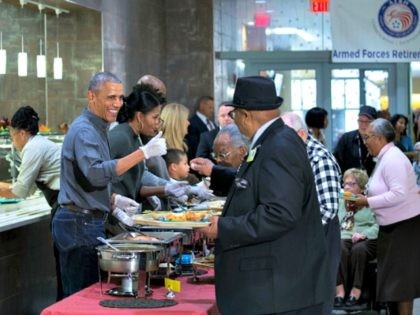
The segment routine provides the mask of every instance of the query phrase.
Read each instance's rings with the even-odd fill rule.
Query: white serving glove
[[[143,146],[139,147],[139,149],[143,151],[145,158],[148,159],[155,156],[160,156],[166,154],[167,150],[166,140],[162,137],[162,131],[160,131],[156,136],[151,139],[148,143]]]
[[[150,204],[153,208],[154,211],[158,211],[162,210],[162,204],[160,198],[156,196],[150,196],[146,198]]]
[[[132,215],[140,212],[141,210],[141,205],[134,200],[130,198],[123,196],[119,194],[116,194],[114,198],[114,205],[118,208],[119,208],[123,210],[128,213],[126,214]]]
[[[188,186],[188,188],[187,192],[188,196],[196,198],[202,200],[208,200],[215,197],[208,189],[202,187],[196,186]]]
[[[123,210],[117,207],[117,208],[114,209],[112,215],[125,225],[132,226],[134,225],[134,220]]]
[[[169,182],[166,184],[164,189],[165,193],[166,196],[173,197],[177,198],[187,194],[187,190],[189,186],[187,181],[179,181],[175,182]]]

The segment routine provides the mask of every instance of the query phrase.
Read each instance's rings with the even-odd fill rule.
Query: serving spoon
[[[112,249],[116,251],[121,251],[116,247],[112,245],[112,244],[102,237],[97,237],[98,240],[103,243],[110,247]]]

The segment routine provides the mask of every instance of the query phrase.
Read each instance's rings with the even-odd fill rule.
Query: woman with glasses
[[[345,306],[350,307],[359,303],[362,294],[362,290],[367,263],[376,257],[376,241],[378,233],[378,227],[372,209],[367,207],[357,206],[350,202],[342,199],[340,201],[338,214],[341,226],[341,259],[337,278],[336,295],[334,303],[334,307],[338,308]],[[367,173],[363,170],[355,168],[351,168],[345,172],[343,177],[344,191],[357,195],[362,194],[365,188],[368,178]]]
[[[376,166],[367,184],[366,195],[359,194],[357,199],[353,202],[355,207],[371,207],[375,213],[379,228],[377,247],[378,272],[377,277],[377,300],[389,303],[391,314],[411,315],[413,310],[413,299],[420,296],[420,252],[419,248],[420,238],[420,195],[416,183],[416,177],[412,166],[402,151],[395,146],[395,130],[390,122],[380,118],[370,123],[363,140],[370,154],[377,158]]]

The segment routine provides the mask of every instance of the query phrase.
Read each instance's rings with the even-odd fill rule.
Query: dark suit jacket
[[[361,138],[358,130],[354,130],[349,132],[344,133],[339,140],[334,150],[334,155],[341,169],[342,174],[350,168],[362,168],[366,170],[368,175],[371,175],[375,166],[375,162],[373,161],[373,157],[369,154],[365,145]]]
[[[216,242],[215,257],[216,294],[219,311],[223,314],[261,314],[278,313],[296,310],[323,303],[329,294],[329,276],[325,238],[320,218],[319,209],[313,175],[304,144],[295,131],[284,125],[282,120],[278,119],[262,134],[256,144],[257,151],[252,161],[242,163],[229,192],[223,212],[218,223],[218,238]]]
[[[215,129],[201,133],[200,136],[198,146],[195,157],[200,157],[207,158],[213,160],[211,156],[211,154],[213,151],[213,142],[221,128],[217,127]]]
[[[197,115],[198,114],[194,114],[189,120],[190,124],[188,127],[188,132],[185,138],[186,142],[188,146],[188,159],[190,160],[194,158],[195,158],[198,145],[200,136],[201,133],[209,131],[206,125]]]

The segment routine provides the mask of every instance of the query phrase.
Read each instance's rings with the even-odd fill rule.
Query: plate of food
[[[206,201],[193,206],[189,209],[198,211],[199,210],[207,210],[220,211],[223,209],[225,202],[225,200],[220,199],[218,200]]]
[[[196,259],[192,262],[193,266],[198,267],[210,268],[214,268],[214,255],[212,254],[210,255],[205,257],[201,257]]]
[[[193,211],[189,210],[178,213],[170,211],[158,211],[152,212],[145,214],[141,214],[133,215],[132,217],[135,223],[141,225],[145,225],[167,227],[188,227],[195,228],[208,226],[210,216],[215,215],[212,211]]]
[[[345,200],[354,201],[358,199],[358,196],[348,191],[342,191],[344,192],[340,192],[340,198],[341,198]]]

